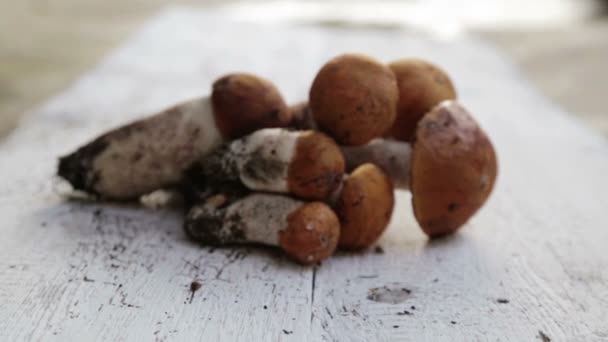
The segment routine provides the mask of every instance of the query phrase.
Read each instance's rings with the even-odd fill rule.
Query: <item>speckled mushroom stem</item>
[[[374,164],[381,168],[391,179],[395,187],[402,189],[409,189],[410,160],[412,151],[410,143],[385,139],[376,139],[365,145],[359,146],[340,146],[343,153],[346,165],[346,171],[351,172],[361,165],[368,163]]]
[[[284,196],[271,194],[254,193],[243,198],[235,200],[229,200],[222,194],[212,196],[192,208],[185,219],[184,228],[187,234],[195,240],[207,245],[260,244],[280,247],[291,258],[303,264],[311,264],[329,257],[336,248],[340,232],[338,219],[332,210],[326,205],[320,202],[309,203]]]
[[[219,183],[240,182],[251,190],[293,194],[298,197],[309,199],[327,199],[339,186],[344,170],[344,161],[339,148],[332,139],[322,133],[314,131],[291,131],[284,129],[262,129],[242,138],[223,145],[197,163],[188,173],[190,179],[195,182],[200,179],[204,179],[209,183]]]
[[[59,158],[58,175],[70,182],[75,189],[98,195],[105,198],[120,199],[130,199],[178,182],[184,169],[198,158],[220,145],[223,140],[221,133],[215,125],[211,103],[209,97],[201,97],[174,106],[149,117],[118,128],[104,134],[69,155]]]

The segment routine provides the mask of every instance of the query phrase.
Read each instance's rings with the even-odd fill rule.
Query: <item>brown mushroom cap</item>
[[[395,77],[388,67],[369,57],[361,55],[349,54],[336,57],[323,66],[316,76],[310,89],[309,102],[314,118],[320,129],[326,132],[341,144],[346,145],[362,145],[374,138],[382,136],[393,124],[396,114],[396,109],[398,98],[398,91]]]
[[[278,90],[271,82],[251,74],[241,73],[233,73],[220,78],[213,83],[211,97],[215,121],[223,137],[228,140],[235,139],[262,128],[279,127],[286,127],[291,121],[291,113]]]
[[[339,248],[350,250],[358,250],[368,247],[376,241],[385,230],[390,220],[394,205],[394,190],[391,180],[380,168],[373,164],[368,163],[360,166],[349,175],[344,182],[341,194],[336,205],[336,213],[340,219],[341,229]]]
[[[279,232],[279,241],[280,245],[287,255],[296,261],[303,264],[313,264],[332,255],[336,248],[340,233],[340,226],[339,221],[334,212],[326,204],[319,202],[312,202],[304,205],[293,212],[287,217],[288,227]]]
[[[314,131],[306,131],[299,135],[296,144],[296,149],[295,154],[289,165],[288,172],[288,186],[289,192],[301,198],[325,200],[339,187],[344,173],[345,165],[344,159],[340,149],[333,139],[320,132]]]
[[[456,98],[457,94],[452,82],[446,72],[441,69],[437,66],[424,60],[410,58],[408,59],[402,59],[389,64],[396,77],[399,91],[399,99],[396,120],[386,135],[402,141],[411,141],[414,136],[418,121],[431,109],[442,101]]]
[[[488,137],[464,107],[455,101],[444,101],[430,111],[419,122],[412,154],[410,184],[414,214],[423,231],[430,237],[436,237],[454,232],[469,220],[486,201],[494,185],[497,172],[497,161],[494,149]]]

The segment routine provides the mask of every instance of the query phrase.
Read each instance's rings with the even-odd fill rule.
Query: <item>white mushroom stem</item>
[[[306,203],[284,196],[256,193],[230,204],[226,208],[221,208],[225,200],[220,194],[209,199],[204,203],[193,207],[188,214],[185,223],[186,232],[196,240],[205,244],[216,245],[247,243],[256,243],[273,246],[279,246],[279,232],[287,228],[288,224],[287,219],[290,214]]]
[[[209,97],[201,97],[174,106],[149,117],[115,129],[104,134],[71,154],[60,158],[58,174],[70,182],[75,189],[81,190],[107,198],[118,199],[131,199],[158,189],[178,183],[181,179],[183,171],[199,158],[211,151],[222,143],[223,137],[215,122],[212,106]]]
[[[201,171],[205,179],[223,182],[239,181],[249,189],[282,192],[288,192],[288,171],[289,165],[296,152],[296,141],[301,133],[282,129],[264,129],[222,146],[204,158],[201,164]]]
[[[351,172],[359,166],[367,163],[371,163],[380,167],[390,177],[393,182],[395,187],[403,189],[409,189],[410,160],[412,151],[410,143],[386,139],[376,139],[365,145],[359,146],[340,146],[343,153],[346,165],[346,171]]]

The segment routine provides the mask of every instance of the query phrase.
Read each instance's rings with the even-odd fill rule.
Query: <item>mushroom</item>
[[[291,131],[279,128],[261,129],[242,138],[223,145],[194,165],[187,173],[192,182],[202,184],[201,180],[209,184],[232,182],[239,182],[252,190],[285,193],[289,193],[301,198],[325,200],[339,187],[344,171],[344,160],[339,148],[333,140],[321,132],[313,131]]]
[[[228,74],[213,82],[211,98],[214,110],[214,115],[217,126],[227,140],[233,140],[260,129],[270,127],[285,127],[292,121],[290,112],[277,88],[269,81],[253,75],[244,73]]]
[[[259,128],[266,127],[286,126],[291,120],[287,107],[277,90],[270,82],[249,74],[232,74],[221,78],[214,83],[211,97],[202,97],[176,105],[157,114],[110,131],[59,160],[58,175],[67,180],[77,190],[81,190],[103,198],[122,200],[133,199],[161,188],[171,186],[180,182],[184,171],[194,162],[211,151],[223,142],[251,132]]]
[[[392,125],[395,119],[398,99],[398,91],[396,79],[392,71],[385,65],[369,57],[355,54],[346,54],[334,58],[324,65],[315,77],[309,93],[309,105],[315,120],[321,130],[327,133],[343,145],[362,145],[377,137],[382,136]]]
[[[215,245],[244,244],[260,244],[279,247],[291,258],[300,263],[307,265],[313,264],[332,255],[336,248],[340,233],[340,227],[338,219],[333,211],[326,204],[319,202],[308,203],[284,196],[272,194],[254,193],[245,197],[231,201],[222,194],[218,194],[195,206],[188,212],[184,225],[185,231],[191,238],[204,244]]]
[[[493,188],[497,173],[497,159],[490,139],[464,107],[455,101],[448,100],[442,102],[425,115],[418,124],[411,160],[410,185],[414,214],[423,231],[430,237],[437,237],[454,232],[469,220],[487,200]]]
[[[335,211],[340,220],[341,229],[340,238],[338,244],[339,248],[347,250],[360,250],[371,246],[385,230],[390,220],[394,205],[394,192],[391,180],[380,168],[373,164],[368,163],[358,167],[349,175],[345,179],[340,193],[334,206]]]
[[[437,66],[431,63],[420,59],[409,58],[399,60],[389,64],[390,69],[394,72],[397,82],[399,93],[399,100],[397,110],[397,115],[394,123],[385,135],[402,141],[411,141],[414,136],[418,121],[430,110],[441,101],[456,98],[456,91],[448,75],[441,69]]]

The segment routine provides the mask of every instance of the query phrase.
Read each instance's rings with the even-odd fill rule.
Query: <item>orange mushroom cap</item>
[[[362,145],[377,137],[382,136],[392,125],[395,119],[398,96],[397,84],[392,71],[385,65],[367,56],[352,54],[346,54],[334,58],[324,65],[316,76],[310,90],[309,105],[315,120],[321,130],[326,132],[341,144],[348,145]]]
[[[277,127],[285,127],[292,121],[291,114],[278,89],[269,81],[251,74],[241,73],[235,73],[221,77],[213,83],[211,97],[216,124],[225,139],[230,140],[238,138],[262,128]]]
[[[411,58],[407,58],[390,63],[389,66],[395,75],[397,82],[399,93],[399,100],[397,108],[397,115],[393,125],[388,131],[386,135],[401,141],[411,141],[414,136],[418,121],[430,110],[436,105],[445,100],[457,98],[456,90],[452,82],[446,72],[437,66],[429,62],[423,60]]]
[[[414,214],[423,231],[431,238],[451,233],[457,230],[473,216],[487,200],[494,186],[497,173],[497,158],[491,141],[465,108],[456,101],[444,101],[430,111],[419,122],[412,154],[410,184]]]
[[[350,250],[360,250],[368,247],[376,241],[385,230],[390,220],[394,206],[394,189],[390,178],[376,165],[368,163],[358,167],[345,179],[342,190],[336,205],[336,211],[341,223],[341,232],[339,244],[339,248]]]

